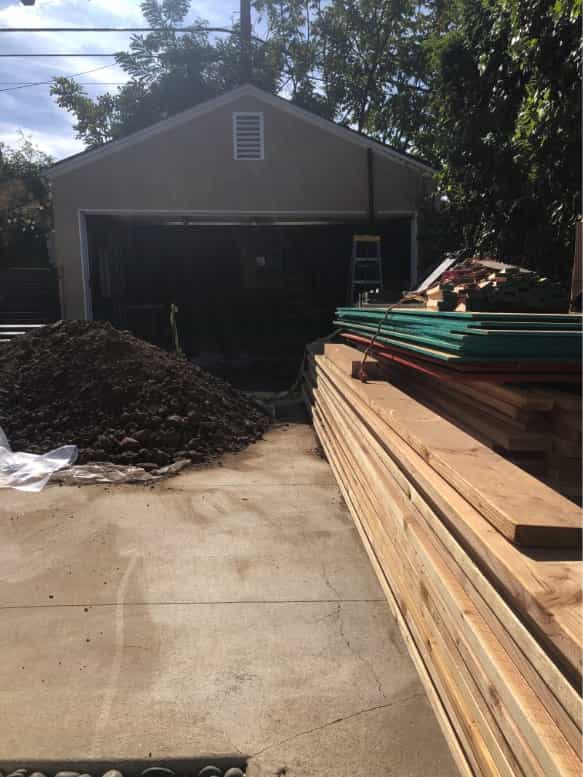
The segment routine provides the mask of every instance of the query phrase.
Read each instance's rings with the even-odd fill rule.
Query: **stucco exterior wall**
[[[68,318],[84,317],[79,211],[196,211],[261,213],[302,214],[316,213],[350,217],[366,216],[368,205],[367,150],[251,95],[244,95],[181,126],[174,127],[134,145],[122,146],[120,150],[53,178],[56,259],[62,276],[64,315]],[[425,185],[422,172],[375,153],[375,198],[377,211],[411,212],[417,210]],[[233,158],[232,116],[235,111],[261,111],[264,115],[265,159],[239,162]]]

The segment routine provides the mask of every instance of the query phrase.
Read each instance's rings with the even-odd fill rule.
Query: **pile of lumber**
[[[413,396],[530,472],[575,501],[582,502],[581,453],[581,315],[568,315],[441,313],[413,310],[352,307],[338,309],[336,323],[343,326],[340,333],[343,339],[377,358],[392,381]]]
[[[559,284],[532,271],[494,261],[472,258],[457,264],[443,274],[437,283],[425,292],[427,308],[448,311],[503,311],[563,313],[569,309],[569,294]]]
[[[362,364],[362,353],[346,345],[320,342],[308,347],[302,389],[318,435],[461,773],[468,776],[573,777],[581,775],[581,672],[582,668],[580,514],[575,505],[388,380],[378,365],[370,364],[367,383],[353,376]],[[371,379],[378,367],[379,379]]]
[[[580,502],[582,501],[582,411],[581,396],[562,391],[551,391],[547,389],[538,393],[553,404],[548,418],[550,427],[550,450],[547,455],[546,460],[547,465],[543,476],[548,483],[562,493]]]
[[[507,385],[478,381],[439,380],[391,361],[385,362],[381,358],[378,363],[382,373],[403,390],[471,434],[485,444],[575,501],[582,502],[581,420],[581,398],[579,394],[549,387],[542,389],[534,383],[527,386]]]
[[[338,307],[334,324],[346,332],[366,338],[373,337],[378,345],[389,351],[396,349],[414,358],[440,363],[442,367],[498,371],[519,369],[523,372],[551,369],[558,373],[568,368],[575,373],[581,362],[581,349],[582,317],[578,314],[565,314],[464,313],[429,311],[423,308],[391,307]]]

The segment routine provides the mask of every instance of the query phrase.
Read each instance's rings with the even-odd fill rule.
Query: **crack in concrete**
[[[324,560],[321,561],[322,574],[325,582],[327,586],[332,592],[335,596],[337,600],[342,600],[341,596],[337,589],[333,586],[329,578],[326,564]]]
[[[423,697],[424,693],[421,691],[402,698],[396,699],[388,703],[370,707],[333,720],[326,723],[298,733],[278,742],[268,745],[251,755],[249,759],[255,758],[264,753],[276,747],[282,746],[290,742],[307,735],[318,732],[335,725],[352,719],[367,713],[382,709],[389,708],[398,705],[405,704],[417,698]]]
[[[342,602],[337,602],[336,614],[340,635],[350,651],[366,668],[373,678],[375,682],[380,695],[385,698],[387,697],[379,677],[376,672],[371,662],[363,657],[359,651],[354,648],[344,631],[344,624],[342,608]]]

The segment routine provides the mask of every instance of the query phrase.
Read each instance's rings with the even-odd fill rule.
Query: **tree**
[[[267,45],[281,66],[281,88],[288,93],[291,100],[377,139],[407,150],[412,148],[414,138],[408,127],[421,124],[427,91],[423,69],[422,43],[432,17],[427,6],[421,7],[411,0],[336,0],[325,5],[318,0],[256,0],[255,7],[268,26]]]
[[[439,169],[438,186],[447,203],[448,230],[470,247],[527,263],[543,271],[567,277],[572,256],[575,218],[580,210],[579,180],[581,167],[579,73],[581,58],[579,35],[581,0],[460,0],[444,34],[432,34],[425,43],[431,89],[429,105],[434,132],[418,142]]]
[[[146,21],[150,27],[160,30],[143,35],[132,35],[129,51],[117,54],[116,60],[132,79],[114,94],[108,92],[92,100],[74,79],[57,78],[50,90],[60,107],[74,114],[76,118],[75,129],[78,137],[90,147],[124,136],[215,96],[239,84],[240,54],[236,36],[226,40],[211,41],[207,32],[194,30],[183,33],[171,29],[183,25],[191,0],[146,0],[140,5]],[[252,45],[253,81],[269,91],[276,91],[276,78],[261,48],[254,41]],[[204,20],[197,19],[192,27],[197,28],[206,26]]]
[[[252,82],[262,88],[288,97],[296,104],[403,148],[410,147],[411,135],[407,128],[417,124],[426,90],[423,84],[421,46],[431,15],[419,12],[414,0],[336,0],[323,6],[319,0],[255,0],[254,6],[259,23],[267,26],[266,41],[252,40]],[[189,0],[145,0],[141,7],[148,25],[163,30],[132,37],[129,51],[115,57],[132,79],[115,94],[106,93],[92,100],[74,79],[57,78],[51,90],[59,105],[76,116],[76,134],[91,147],[120,137],[241,84],[240,51],[238,34],[212,41],[204,30],[177,34],[170,29],[183,24],[189,7]],[[197,20],[195,27],[204,26],[204,20]]]
[[[34,146],[32,142],[21,133],[20,141],[16,147],[12,148],[0,142],[0,263],[13,265],[46,263],[48,259],[46,245],[46,239],[52,227],[50,192],[43,172],[53,161],[51,157]]]

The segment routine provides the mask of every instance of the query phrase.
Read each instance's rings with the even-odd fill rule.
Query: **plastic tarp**
[[[73,445],[66,445],[42,455],[23,452],[13,452],[3,431],[0,426],[0,488],[11,488],[31,492],[40,492],[52,476],[53,481],[65,485],[113,484],[151,482],[167,476],[174,475],[190,465],[190,459],[183,459],[149,472],[138,466],[121,465],[107,462],[96,462],[77,466],[73,466],[78,457],[78,447]]]
[[[133,483],[154,481],[160,479],[138,466],[119,465],[111,463],[103,462],[69,467],[60,472],[55,474],[53,480],[64,485],[116,484],[121,483]]]
[[[0,488],[11,488],[31,492],[38,492],[42,490],[52,475],[57,471],[70,466],[75,462],[78,456],[78,448],[73,445],[66,445],[41,455],[23,452],[13,452],[3,431],[0,426]]]

